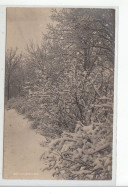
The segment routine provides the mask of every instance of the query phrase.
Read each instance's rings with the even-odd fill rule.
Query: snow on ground
[[[46,139],[42,136],[38,134],[33,130],[31,128],[31,122],[26,119],[23,115],[19,115],[15,110],[11,109],[12,110],[5,110],[5,116],[4,137],[4,168],[3,175],[5,179],[43,179],[47,180],[50,179],[54,179],[52,176],[52,171],[48,171],[42,172],[41,169],[44,168],[42,161],[40,161],[40,156],[42,155],[44,147],[43,149],[40,145],[40,143]]]

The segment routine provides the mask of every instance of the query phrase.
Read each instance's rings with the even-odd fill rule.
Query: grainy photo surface
[[[20,8],[7,8],[7,19],[5,70],[5,111],[4,134],[4,146],[3,179],[32,179],[55,180],[112,180],[112,174],[113,126],[113,109],[114,87],[114,63],[115,31],[115,9],[79,8]]]

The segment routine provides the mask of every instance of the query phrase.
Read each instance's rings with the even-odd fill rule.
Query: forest
[[[14,49],[11,48],[6,50],[5,65],[5,102],[7,107],[11,109],[16,109],[19,113],[23,114],[32,121],[32,128],[46,138],[46,142],[42,142],[41,146],[47,147],[46,151],[42,155],[40,159],[47,164],[45,170],[49,170],[54,169],[54,175],[57,179],[72,180],[112,180],[112,155],[113,133],[113,111],[114,89],[114,60],[115,38],[115,9],[64,8],[60,10],[51,9],[51,23],[47,25],[47,33],[42,33],[42,40],[40,44],[36,45],[32,41],[27,45],[24,53],[20,53],[18,48]]]

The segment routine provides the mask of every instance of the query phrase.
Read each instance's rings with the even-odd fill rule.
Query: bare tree
[[[7,94],[7,98],[9,101],[10,97],[10,92],[13,82],[17,82],[16,81],[17,80],[15,75],[16,73],[16,71],[19,67],[20,69],[20,67],[22,56],[21,54],[17,54],[17,47],[14,51],[11,47],[11,49],[9,49],[6,51],[5,66],[5,75],[6,73],[5,78],[6,78],[5,82],[5,85]],[[22,74],[22,72],[19,73]],[[15,80],[14,79],[15,77]]]

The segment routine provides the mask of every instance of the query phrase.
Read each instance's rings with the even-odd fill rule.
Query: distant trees
[[[6,51],[5,66],[5,94],[8,100],[13,96],[15,96],[20,93],[22,85],[23,79],[23,68],[21,68],[22,55],[21,54],[17,54],[17,49],[13,50],[12,48]]]

